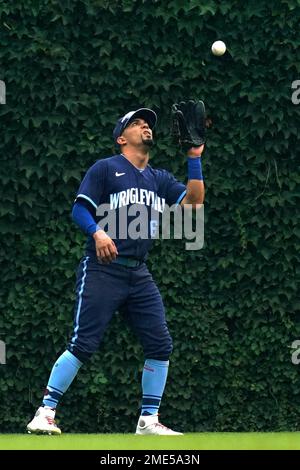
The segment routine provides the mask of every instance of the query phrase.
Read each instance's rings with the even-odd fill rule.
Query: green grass
[[[271,450],[275,449],[284,450],[291,450],[300,449],[300,433],[190,433],[183,436],[176,436],[172,437],[164,436],[140,436],[129,434],[64,434],[60,436],[35,435],[19,434],[0,434],[0,450],[7,450],[23,449],[28,450],[61,450],[65,449],[90,450],[139,450],[202,450],[214,450],[218,449],[235,450],[257,449],[266,450]]]

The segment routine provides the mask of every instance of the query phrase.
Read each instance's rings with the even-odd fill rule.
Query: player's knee
[[[172,337],[168,334],[169,335],[164,335],[164,337],[162,338],[158,338],[158,341],[156,341],[148,345],[144,350],[146,359],[151,359],[167,361],[172,352],[173,348]]]
[[[166,343],[165,347],[164,356],[165,358],[160,360],[168,360],[173,350],[173,344],[171,336],[169,336],[168,341]]]
[[[168,358],[171,354],[173,349],[173,344],[171,336],[169,334],[167,341],[165,342],[164,349],[164,356]],[[165,359],[163,360],[167,360],[169,359]]]

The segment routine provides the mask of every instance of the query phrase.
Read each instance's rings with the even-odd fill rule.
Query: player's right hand
[[[100,260],[105,263],[109,263],[114,260],[115,260],[118,254],[118,252],[114,242],[113,241],[103,230],[97,230],[93,235],[94,241],[95,239],[95,244],[96,252],[98,260]]]

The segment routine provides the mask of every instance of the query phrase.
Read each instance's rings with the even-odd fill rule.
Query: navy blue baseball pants
[[[122,309],[130,326],[139,339],[143,348],[145,357],[149,359],[168,360],[172,350],[172,341],[167,327],[163,302],[159,291],[145,263],[137,267],[127,267],[116,263],[104,264],[99,264],[96,259],[86,256],[81,261],[77,270],[76,295],[73,336],[67,348],[83,363],[98,349],[107,326],[116,311]]]

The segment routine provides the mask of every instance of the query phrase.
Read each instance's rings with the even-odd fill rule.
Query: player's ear
[[[117,143],[120,145],[124,145],[126,142],[126,138],[122,135],[117,138]]]

